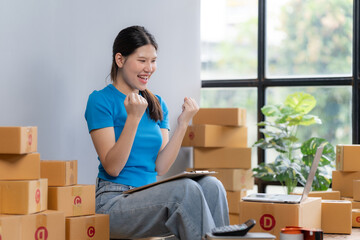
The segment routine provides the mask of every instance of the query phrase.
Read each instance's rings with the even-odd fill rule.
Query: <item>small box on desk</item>
[[[47,196],[48,190],[47,179],[40,179],[36,180],[24,180],[14,181],[16,180],[8,181],[0,181],[0,213],[7,214],[30,214],[42,211],[47,209]]]
[[[322,217],[321,228],[324,233],[332,233],[347,234],[351,234],[352,224],[352,210],[350,201],[340,200],[322,200]]]
[[[275,235],[279,240],[281,229],[287,226],[298,226],[308,228],[321,228],[321,198],[307,198],[304,202],[297,204],[270,203],[260,202],[240,201],[240,222],[244,222],[249,219],[253,219],[258,223],[250,230],[253,232],[266,232]]]
[[[109,215],[101,214],[96,214],[94,215],[74,217],[66,217],[66,240],[77,240],[81,239],[102,240],[108,240],[110,235],[109,230],[110,229],[109,224]]]
[[[54,160],[41,160],[41,177],[44,178],[48,178],[48,186],[68,186],[77,184],[77,160],[60,161]]]
[[[28,127],[20,127],[22,126],[17,127],[0,127],[0,154],[24,154],[38,151],[37,150],[37,127],[30,126]]]
[[[251,169],[251,148],[227,148],[229,147],[217,148],[194,147],[193,151],[194,167],[198,169],[205,168],[224,168]]]
[[[32,153],[28,154],[0,154],[0,180],[35,180],[40,178],[40,153]]]
[[[195,124],[210,124],[214,125],[235,126],[245,126],[246,124],[246,111],[245,109],[237,108],[200,108],[199,110],[193,118],[192,123]]]
[[[247,147],[247,127],[234,127],[214,125],[192,125],[188,127],[182,142],[183,147],[189,146],[198,147]]]
[[[65,213],[65,217],[71,216],[75,216],[90,215],[95,214],[95,185],[72,185],[74,186],[54,187],[48,187],[48,208],[52,210],[56,210],[61,211]]]

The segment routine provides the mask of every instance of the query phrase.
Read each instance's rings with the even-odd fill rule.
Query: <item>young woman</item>
[[[156,181],[156,176],[165,174],[169,169],[177,157],[188,124],[198,110],[198,104],[191,98],[185,96],[182,111],[177,120],[177,127],[169,141],[169,126],[167,105],[161,97],[153,94],[146,88],[151,76],[156,71],[157,44],[154,38],[144,27],[133,26],[123,29],[114,40],[113,49],[111,76],[112,83],[101,90],[91,93],[88,100],[85,116],[90,134],[100,162],[96,190],[96,213],[110,214],[110,232],[111,238],[140,238],[173,234],[179,239],[190,240],[199,240],[214,227],[229,224],[226,193],[221,183],[214,177],[209,176],[200,178],[195,181],[190,179],[182,179],[168,182],[131,194],[125,194],[121,192]]]

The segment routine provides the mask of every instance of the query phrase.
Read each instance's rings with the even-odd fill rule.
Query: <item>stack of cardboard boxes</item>
[[[65,239],[65,226],[64,213],[57,211],[51,211],[47,210],[47,196],[48,184],[47,179],[40,178],[40,156],[37,152],[37,127],[0,127],[0,227],[0,239],[10,239],[14,240],[27,239],[47,239],[61,240]]]
[[[37,151],[37,127],[0,127],[0,239],[23,240],[43,240],[50,239],[54,240],[89,239],[109,239],[109,220],[108,215],[95,215],[95,190],[93,185],[75,185],[77,181],[77,161],[40,161],[40,155]],[[87,214],[90,216],[74,217]]]
[[[54,210],[64,212],[66,219],[66,239],[69,240],[90,239],[95,240],[102,240],[109,239],[109,216],[102,214],[95,214],[95,185],[83,185],[77,184],[77,160],[66,161],[42,160],[41,163],[41,178],[48,178],[48,208]]]
[[[239,108],[201,108],[194,117],[192,123],[188,128],[181,146],[189,146],[193,147],[193,169],[198,170],[206,169],[218,172],[214,176],[218,178],[223,184],[227,192],[227,198],[229,206],[230,220],[230,224],[239,224],[239,203],[241,198],[246,194],[246,189],[253,189],[254,185],[254,178],[252,177],[251,162],[251,148],[247,147],[247,137],[246,114],[246,110]]]
[[[360,153],[360,145],[345,145],[341,144],[336,146],[336,171],[333,171],[332,176],[332,189],[340,191],[341,199],[351,201],[352,214],[347,212],[351,219],[351,223],[353,227],[360,227],[360,174],[360,163],[359,159]]]

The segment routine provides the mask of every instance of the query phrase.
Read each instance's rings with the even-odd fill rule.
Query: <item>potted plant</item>
[[[266,105],[261,110],[267,119],[257,124],[262,127],[260,131],[265,135],[252,146],[264,149],[274,149],[278,154],[273,162],[269,163],[262,163],[253,169],[254,177],[267,181],[279,181],[286,188],[289,195],[299,183],[304,186],[313,160],[317,149],[320,145],[324,145],[324,149],[312,186],[313,190],[327,190],[331,182],[331,171],[335,166],[335,154],[334,147],[326,140],[322,138],[313,137],[301,143],[297,136],[299,128],[321,123],[320,117],[308,114],[316,105],[316,100],[312,95],[302,92],[298,92],[288,96],[282,105]]]

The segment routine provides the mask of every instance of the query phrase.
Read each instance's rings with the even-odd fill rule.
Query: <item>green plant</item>
[[[282,185],[286,187],[288,193],[292,192],[299,182],[304,187],[313,160],[317,149],[320,145],[324,145],[324,149],[312,186],[313,190],[327,190],[331,182],[331,171],[334,167],[335,155],[334,147],[326,140],[322,138],[313,137],[305,141],[301,144],[297,136],[297,132],[300,126],[304,127],[316,124],[321,124],[321,120],[317,116],[308,114],[316,105],[316,100],[312,95],[300,92],[298,92],[288,96],[283,104],[279,105],[267,105],[262,108],[262,113],[266,116],[266,120],[257,124],[262,127],[260,130],[265,136],[252,145],[264,149],[274,149],[278,154],[274,161],[270,163],[262,163],[253,169],[254,177],[267,181],[279,181]]]

